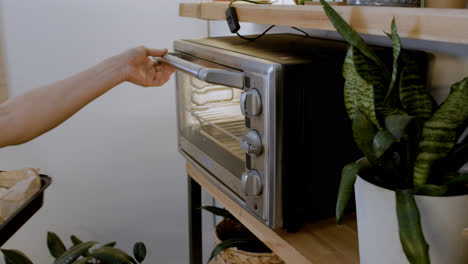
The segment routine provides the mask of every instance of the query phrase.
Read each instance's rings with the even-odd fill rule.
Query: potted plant
[[[106,264],[133,264],[142,263],[146,256],[146,248],[143,242],[136,242],[133,248],[134,259],[123,251],[117,248],[115,248],[116,242],[112,242],[96,247],[90,251],[90,249],[99,244],[95,241],[83,242],[78,238],[72,234],[71,239],[73,246],[68,249],[66,247],[60,238],[54,232],[47,232],[47,245],[50,253],[55,259],[54,264],[93,264],[97,263]],[[0,249],[4,256],[5,262],[7,264],[31,264],[33,263],[25,254],[18,250]]]
[[[278,264],[284,264],[284,262],[253,234],[225,209],[212,206],[203,206],[202,209],[206,210],[216,215],[223,217],[223,219],[220,223],[216,225],[215,232],[215,241],[217,245],[213,250],[208,261],[215,259],[214,264],[222,264],[226,263],[233,264],[247,264],[251,263]]]
[[[393,64],[389,68],[376,53],[324,0],[320,0],[327,15],[336,29],[350,45],[343,66],[345,106],[351,120],[354,140],[367,159],[348,165],[343,168],[336,209],[337,224],[341,224],[344,210],[355,187],[359,243],[361,263],[468,263],[468,241],[463,239],[463,231],[468,225],[468,174],[459,170],[468,160],[468,139],[463,132],[468,124],[468,78],[452,85],[450,94],[444,102],[438,106],[426,89],[425,71],[418,54],[403,50],[394,19],[391,34],[387,34],[392,41],[393,53]]]

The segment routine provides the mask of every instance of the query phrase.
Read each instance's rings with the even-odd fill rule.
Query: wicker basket
[[[225,250],[217,255],[215,261],[211,264],[285,264],[285,262],[279,258],[276,254],[272,253],[256,253],[244,251],[233,247]],[[218,236],[218,230],[227,224],[225,220],[222,220],[216,227],[215,236],[215,240],[216,244],[222,243]]]

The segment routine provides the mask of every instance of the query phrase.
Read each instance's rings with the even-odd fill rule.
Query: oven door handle
[[[191,75],[205,82],[213,84],[217,84],[231,87],[243,89],[244,85],[244,73],[228,70],[218,69],[212,68],[208,68],[200,65],[178,57],[176,53],[169,53],[161,57],[154,58],[156,61],[168,64],[174,67],[178,70],[182,71]]]

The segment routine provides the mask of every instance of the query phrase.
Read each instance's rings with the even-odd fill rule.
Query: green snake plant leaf
[[[235,218],[230,212],[225,209],[213,206],[204,206],[200,208],[203,209],[212,213],[215,215],[223,217],[230,219],[235,219]]]
[[[345,166],[342,171],[341,179],[338,192],[336,207],[336,222],[339,226],[343,224],[343,217],[344,211],[352,195],[355,181],[358,173],[360,169],[364,167],[364,165],[357,163],[350,163]]]
[[[235,247],[248,244],[252,241],[249,239],[229,239],[231,240],[227,240],[223,241],[217,245],[216,246],[213,250],[208,261],[208,263],[213,259],[220,253],[226,249],[227,249],[231,247]]]
[[[380,68],[388,80],[389,76],[388,70],[385,65],[377,55],[367,44],[359,35],[325,0],[320,0],[324,10],[331,22],[339,34],[352,46],[357,48],[361,52],[368,58],[375,62]]]
[[[402,115],[390,115],[385,118],[385,128],[398,140],[400,140],[405,134],[408,127],[415,118],[414,116]]]
[[[137,264],[137,262],[131,257],[121,250],[116,248],[108,247],[103,247],[93,250],[90,256],[102,262],[100,263],[107,264]]]
[[[83,257],[85,258],[81,258],[72,263],[73,264],[86,264],[92,260],[92,258],[90,257]]]
[[[468,185],[468,173],[463,173],[465,174],[460,174],[457,176],[449,180],[446,184],[450,186],[451,185]]]
[[[116,247],[114,246],[118,243],[114,241],[112,242],[110,242],[103,245],[102,247]]]
[[[344,91],[344,96],[345,106],[349,117],[352,121],[357,109],[363,112],[376,127],[381,128],[380,123],[377,118],[376,107],[376,102],[383,102],[385,91],[383,91],[383,86],[371,76],[376,73],[377,68],[373,67],[374,64],[371,62],[356,49],[349,46],[343,67],[343,76],[345,80]]]
[[[464,164],[468,162],[468,143],[463,143],[465,144],[459,144],[455,145],[454,149],[448,154],[446,158],[444,158],[441,162],[441,168],[437,168],[441,171],[458,171]]]
[[[75,235],[71,235],[70,239],[72,242],[74,247],[75,246],[83,243],[83,241],[76,236]],[[87,250],[81,255],[85,257],[89,256],[89,251]]]
[[[354,117],[352,121],[352,128],[354,140],[357,146],[373,165],[377,159],[374,154],[373,145],[373,139],[376,134],[378,130],[371,121],[367,118],[365,114],[358,109],[355,112]]]
[[[73,244],[73,246],[75,246],[79,244],[82,244],[83,243],[82,240],[81,240],[77,237],[75,235],[71,235],[70,239]]]
[[[370,91],[368,93],[360,94],[358,98],[358,106],[366,115],[370,117],[376,115],[375,113],[365,111],[363,110],[369,108],[365,100],[373,99],[373,111],[375,112],[375,109],[381,109],[385,107],[384,102],[388,87],[387,88],[388,82],[382,74],[381,68],[371,60],[366,57],[357,49],[353,49],[353,64],[358,75],[370,86]],[[380,124],[377,120],[376,126],[380,128]],[[390,108],[389,106],[384,108]]]
[[[425,64],[420,62],[424,60],[421,56],[414,55],[407,53],[401,53],[402,67],[399,82],[399,95],[402,107],[408,114],[428,120],[433,113],[434,104],[431,95],[427,92],[426,85],[426,72],[424,67],[421,66]]]
[[[445,185],[438,186],[440,185],[438,185],[427,184],[420,186],[416,186],[414,189],[414,193],[418,195],[435,196],[442,196],[447,193],[448,187]]]
[[[448,194],[446,195],[463,195],[467,193],[468,191],[468,173],[456,173],[456,175],[446,182],[446,186],[448,186]]]
[[[396,101],[398,97],[394,94],[399,91],[395,89],[395,83],[397,79],[398,75],[399,63],[399,59],[401,51],[402,46],[401,41],[398,34],[397,29],[395,18],[393,18],[392,23],[392,33],[387,35],[391,38],[392,42],[393,52],[393,63],[392,74],[389,87],[386,94],[384,102],[385,105],[390,107],[395,108],[399,107],[399,103]]]
[[[428,121],[424,125],[422,133],[422,138],[419,144],[420,152],[417,156],[414,167],[414,186],[420,186],[425,184],[431,171],[432,166],[436,160],[443,158],[451,151],[455,144],[457,131],[458,127],[465,122],[468,117],[468,78],[465,79],[451,86],[451,91],[448,97],[440,107]]]
[[[411,189],[404,190],[396,190],[396,207],[399,229],[400,242],[401,242],[403,250],[408,260],[412,264],[430,264],[429,251],[429,246],[425,240],[420,220],[420,215]]]
[[[140,263],[145,259],[146,255],[146,248],[144,243],[142,242],[136,242],[133,248],[133,253],[136,260]]]
[[[58,235],[53,232],[48,232],[47,235],[47,245],[51,255],[55,258],[57,259],[59,257],[66,251],[66,248],[64,244],[60,238],[59,239]]]
[[[373,151],[376,158],[380,159],[383,155],[397,140],[388,130],[379,130],[373,139]]]
[[[3,253],[5,262],[7,264],[32,264],[32,261],[23,253],[17,250],[0,249],[1,252]]]
[[[72,247],[61,255],[59,258],[58,257],[54,263],[55,264],[68,264],[72,263],[82,255],[89,249],[94,246],[98,242],[91,241],[87,242],[76,245]]]

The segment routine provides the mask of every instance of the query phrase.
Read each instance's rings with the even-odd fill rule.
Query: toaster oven
[[[270,228],[284,227],[293,233],[303,222],[333,216],[342,165],[357,159],[359,155],[353,143],[343,101],[343,80],[341,70],[346,51],[346,45],[340,42],[286,34],[274,34],[265,36],[253,42],[234,37],[225,37],[175,41],[174,52],[159,59],[176,67],[178,126],[178,144],[180,151],[187,159],[203,169],[205,176],[232,199]]]

